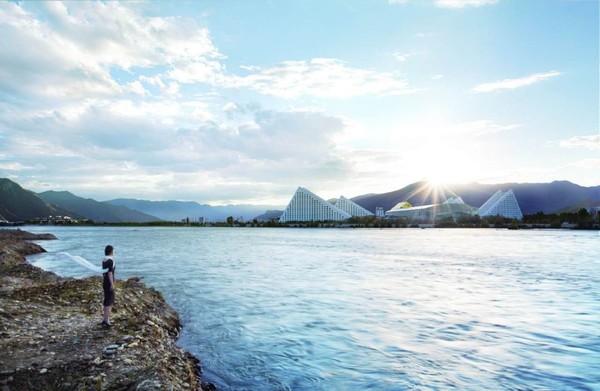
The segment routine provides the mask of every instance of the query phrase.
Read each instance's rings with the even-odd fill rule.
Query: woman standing
[[[105,248],[105,257],[102,263],[102,269],[104,269],[103,276],[103,289],[104,293],[103,310],[103,317],[102,326],[112,327],[109,317],[111,307],[114,303],[115,297],[115,276],[114,276],[116,265],[113,259],[114,257],[114,247],[108,244]]]

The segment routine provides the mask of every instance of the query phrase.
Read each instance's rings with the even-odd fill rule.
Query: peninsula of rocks
[[[102,289],[100,276],[82,279],[64,278],[36,267],[26,261],[25,256],[46,251],[42,247],[29,241],[56,239],[50,234],[38,235],[19,230],[0,230],[0,353],[0,391],[21,390],[215,390],[213,384],[201,382],[199,360],[176,345],[181,327],[179,316],[165,301],[160,292],[146,286],[137,277],[116,283],[118,300],[112,310],[113,328],[104,328],[100,325]]]

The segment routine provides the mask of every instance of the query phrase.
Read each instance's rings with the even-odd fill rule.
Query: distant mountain
[[[505,190],[512,189],[523,213],[526,214],[532,214],[540,211],[546,213],[554,213],[566,208],[572,208],[579,204],[590,202],[600,201],[600,186],[590,187],[585,187],[566,181],[555,181],[550,183],[508,183],[497,185],[458,185],[452,186],[452,190],[458,194],[463,196],[463,200],[468,204],[479,206],[498,190]]]
[[[600,201],[600,186],[590,187],[583,187],[567,181],[556,181],[549,183],[521,183],[483,184],[473,183],[467,184],[449,185],[435,192],[427,182],[417,182],[395,191],[381,194],[372,194],[355,197],[352,200],[370,211],[374,212],[376,207],[381,206],[387,211],[399,202],[407,201],[413,205],[425,205],[444,201],[448,198],[458,195],[468,204],[476,207],[480,206],[497,191],[512,189],[523,213],[532,214],[541,211],[545,213],[554,213],[562,210]]]
[[[108,204],[124,206],[141,212],[151,214],[167,221],[179,221],[188,217],[193,221],[197,221],[201,216],[207,221],[224,221],[230,216],[240,220],[251,220],[256,216],[265,212],[265,210],[282,208],[281,206],[259,205],[238,205],[214,206],[187,201],[153,201],[133,199],[125,199],[121,198],[104,202]]]
[[[76,214],[57,207],[43,200],[34,193],[22,188],[21,186],[7,178],[0,178],[0,219],[5,219],[9,221],[22,221],[37,218],[46,218],[50,216],[62,215],[66,215],[77,218]]]
[[[266,212],[254,218],[258,221],[267,221],[277,219],[282,215],[284,211],[282,210],[267,210]]]
[[[159,221],[160,219],[154,216],[146,214],[121,206],[111,205],[91,199],[86,199],[75,195],[67,191],[48,191],[37,194],[40,198],[52,204],[76,213],[95,222],[104,222],[113,223],[128,222],[141,223],[146,222]]]

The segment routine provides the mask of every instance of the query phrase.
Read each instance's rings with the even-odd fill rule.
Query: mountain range
[[[69,212],[47,202],[38,197],[35,193],[24,189],[21,186],[7,178],[0,178],[0,220],[17,221],[32,219],[38,217],[47,217],[53,215],[62,215],[69,214]],[[75,215],[71,217],[81,217]]]
[[[98,222],[127,222],[142,223],[162,220],[160,218],[135,210],[122,206],[115,205],[90,199],[79,197],[67,191],[45,191],[47,192],[38,193],[37,196],[50,204],[75,213],[88,219]]]
[[[48,191],[37,194],[25,189],[8,178],[0,178],[0,220],[21,221],[36,218],[45,218],[51,215],[67,215],[77,219],[87,218],[96,222],[107,222],[112,223],[125,222],[180,221],[186,218],[196,221],[201,217],[208,221],[223,221],[230,215],[237,219],[271,219],[281,213],[282,206],[264,205],[239,205],[213,206],[190,201],[153,201],[121,198],[102,202],[91,199],[83,198],[66,191]],[[479,207],[498,190],[513,190],[524,215],[538,212],[551,213],[571,211],[584,207],[600,205],[600,186],[585,187],[566,181],[555,181],[550,183],[465,184],[442,186],[433,186],[426,182],[417,182],[394,191],[380,194],[366,194],[351,199],[355,202],[373,213],[378,206],[387,211],[400,202],[406,201],[414,205],[423,205],[442,202],[451,197],[460,196],[469,205]]]
[[[261,205],[236,205],[214,206],[187,201],[153,201],[121,198],[108,201],[106,203],[125,207],[152,215],[168,221],[179,221],[185,218],[189,218],[196,222],[201,216],[207,221],[223,221],[229,216],[239,219],[251,220],[269,209],[281,208],[281,206]]]
[[[583,187],[567,181],[555,181],[550,183],[521,183],[483,184],[473,183],[432,187],[428,182],[416,182],[396,191],[380,194],[370,194],[352,198],[352,200],[371,212],[375,212],[375,207],[383,207],[386,211],[394,207],[397,203],[406,201],[413,205],[424,205],[442,202],[451,197],[461,196],[464,202],[478,208],[498,190],[506,191],[512,189],[519,204],[523,214],[532,214],[537,212],[552,213],[569,210],[578,207],[584,207],[600,203],[600,186],[590,187]]]

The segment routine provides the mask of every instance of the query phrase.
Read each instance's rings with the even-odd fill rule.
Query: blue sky
[[[180,2],[0,2],[0,177],[8,177],[33,191],[64,190],[101,200],[119,197],[192,200],[213,204],[240,203],[285,204],[297,186],[304,186],[326,198],[395,190],[419,179],[450,183],[478,181],[482,183],[571,181],[585,186],[600,185],[598,1],[566,0],[228,1]]]

